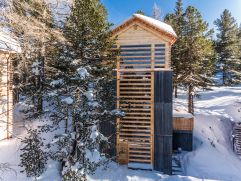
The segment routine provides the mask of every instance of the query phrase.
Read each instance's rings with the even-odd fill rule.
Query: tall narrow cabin
[[[13,76],[12,63],[11,58],[13,54],[20,52],[20,48],[17,42],[8,35],[4,33],[0,32],[0,140],[5,139],[12,137],[13,127],[13,84],[12,79],[13,81]]]
[[[125,112],[125,116],[117,119],[117,142],[116,147],[117,161],[121,164],[128,164],[128,168],[147,169],[160,171],[171,175],[172,149],[172,71],[170,65],[170,60],[171,46],[176,40],[176,34],[170,25],[146,16],[139,14],[134,14],[131,18],[115,28],[113,31],[113,37],[116,38],[116,47],[120,52],[117,62],[116,72],[117,80],[117,108]]]

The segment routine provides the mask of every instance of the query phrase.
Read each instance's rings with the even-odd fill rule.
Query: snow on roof
[[[192,114],[185,111],[178,111],[180,110],[176,111],[178,110],[173,110],[173,117],[186,118],[193,118],[193,115]]]
[[[146,22],[154,26],[159,29],[169,33],[175,37],[177,37],[176,33],[175,32],[171,26],[163,22],[147,16],[139,14],[134,14],[133,16]]]
[[[0,50],[2,51],[11,52],[20,53],[21,51],[21,49],[19,43],[14,39],[5,33],[1,32],[0,33]]]

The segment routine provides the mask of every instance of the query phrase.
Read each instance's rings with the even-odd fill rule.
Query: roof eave
[[[119,25],[115,28],[112,31],[112,36],[114,36],[118,34],[118,32],[119,32],[123,29],[131,24],[132,22],[137,21],[142,22],[140,23],[144,24],[150,28],[163,34],[169,38],[170,40],[170,44],[174,44],[177,38],[177,36],[173,35],[173,34],[160,29],[161,28],[158,28],[151,24],[143,20],[138,18],[135,16],[134,16],[130,18],[123,23]]]

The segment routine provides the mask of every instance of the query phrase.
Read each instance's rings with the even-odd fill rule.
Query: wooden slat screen
[[[165,44],[147,44],[143,45],[119,45],[120,54],[118,58],[117,67],[117,107],[126,112],[125,117],[117,119],[117,152],[120,151],[120,147],[122,143],[128,143],[128,163],[141,163],[153,165],[154,151],[154,138],[153,140],[154,131],[154,70],[158,68],[165,68]]]
[[[151,72],[130,72],[132,73],[124,72],[119,72],[119,103],[120,109],[126,112],[126,116],[120,119],[119,124],[119,137],[120,141],[127,142],[129,143],[129,163],[131,162],[146,163],[151,164],[152,148],[152,143],[151,128],[152,120],[151,111],[152,107],[151,100],[151,88],[152,90],[151,81]]]
[[[141,69],[160,68],[164,68],[165,66],[165,44],[156,44],[154,49],[152,49],[150,44],[148,45],[149,44],[145,45],[121,45],[120,48],[120,61],[119,59],[120,65],[120,69]],[[154,50],[154,56],[152,59],[152,53]],[[152,67],[152,60],[154,63],[154,67]]]

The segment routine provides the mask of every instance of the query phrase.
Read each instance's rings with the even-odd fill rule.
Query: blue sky
[[[108,15],[109,21],[115,24],[119,24],[123,21],[130,17],[132,14],[138,10],[144,11],[146,15],[151,16],[153,4],[155,3],[159,5],[164,15],[169,12],[173,12],[175,5],[176,0],[102,0],[103,3],[108,11]],[[232,14],[240,25],[241,21],[241,0],[183,0],[184,8],[190,5],[194,6],[199,9],[204,19],[209,23],[210,27],[214,27],[213,23],[215,19],[217,19],[225,8],[230,10]]]

